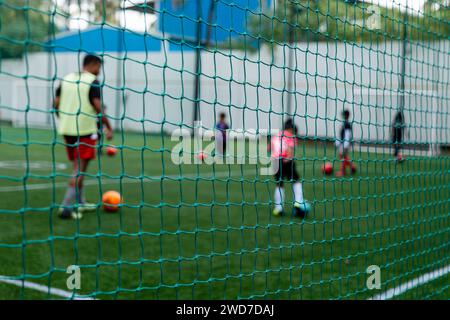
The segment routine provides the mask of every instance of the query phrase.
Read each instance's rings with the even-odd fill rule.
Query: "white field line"
[[[0,282],[1,282],[38,291],[65,298],[72,298],[78,300],[93,300],[93,298],[84,297],[75,295],[73,293],[61,289],[53,288],[28,281],[24,281],[12,279],[0,275]],[[58,188],[62,188],[67,186],[67,183],[46,183],[44,184],[35,184],[27,185],[27,190],[37,190],[48,189],[53,187]],[[226,177],[232,174],[240,174],[250,171],[248,170],[244,171],[221,171],[215,173],[214,177]],[[5,192],[22,191],[24,187],[0,187],[0,192]],[[198,175],[191,174],[181,176],[177,175],[169,176],[165,176],[165,178],[170,178],[175,179],[185,177],[194,178]],[[152,182],[160,182],[161,176],[147,177],[154,180],[145,181],[145,183]],[[127,179],[122,181],[122,183],[140,183],[141,181],[137,179]],[[108,179],[102,182],[102,184],[110,184],[119,182],[118,180],[112,179]],[[89,180],[84,184],[89,185],[94,185],[98,184],[98,181]]]
[[[55,188],[67,188],[67,182],[59,182],[57,183],[26,184],[25,186],[10,186],[0,187],[0,193],[5,192],[13,192],[24,191],[25,188],[27,191],[36,190],[43,190]],[[173,175],[168,175],[164,176],[164,179],[180,179],[187,178],[192,179],[197,177],[201,177],[207,179],[214,178],[214,177],[221,178],[227,177],[233,174],[242,174],[249,173],[251,170],[246,170],[242,171],[221,171],[215,172],[213,176],[209,177],[201,176],[203,173],[195,174]],[[138,178],[134,179],[128,178],[118,179],[107,179],[101,180],[101,185],[117,184],[119,183],[124,184],[128,184],[141,183],[141,180]],[[150,183],[161,182],[161,176],[146,176],[143,182],[145,184]],[[100,184],[98,180],[88,180],[84,182],[84,186],[91,186]],[[251,171],[254,173],[254,170]]]
[[[80,296],[75,294],[71,292],[56,288],[53,288],[43,285],[28,281],[17,280],[6,277],[0,275],[0,282],[1,282],[17,286],[18,287],[34,290],[55,296],[71,299],[78,300],[94,300],[94,298]]]
[[[450,264],[442,268],[422,275],[412,280],[393,288],[386,291],[380,294],[376,295],[368,300],[383,300],[392,299],[393,297],[401,295],[407,291],[419,286],[423,285],[447,274],[450,273]]]
[[[353,147],[353,153],[357,154],[361,152],[362,153],[386,154],[393,154],[393,148],[381,146],[376,147],[374,146],[369,146],[365,145],[355,144]],[[417,156],[419,157],[424,156],[428,156],[429,154],[429,150],[423,150],[407,149],[403,149],[402,148],[401,153],[406,156]]]

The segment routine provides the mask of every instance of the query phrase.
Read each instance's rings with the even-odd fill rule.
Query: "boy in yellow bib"
[[[101,69],[102,61],[99,57],[92,55],[87,55],[83,61],[83,68],[82,72],[71,73],[65,77],[56,92],[55,105],[56,114],[59,119],[58,133],[64,137],[69,160],[73,163],[73,176],[70,181],[60,211],[60,217],[66,219],[80,219],[83,211],[95,210],[95,205],[91,205],[86,203],[83,192],[83,185],[84,175],[91,160],[95,159],[98,133],[97,119],[100,117],[104,126],[106,127],[106,139],[111,140],[113,136],[113,131],[102,106],[100,85],[97,79]],[[78,203],[78,213],[73,210],[73,203]]]

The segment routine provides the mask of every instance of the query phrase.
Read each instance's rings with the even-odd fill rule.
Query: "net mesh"
[[[449,299],[449,290],[450,136],[449,94],[450,90],[450,10],[448,1],[425,1],[420,8],[410,1],[271,0],[83,1],[2,0],[0,8],[0,226],[0,298],[35,299],[359,299],[376,298]],[[60,121],[54,108],[58,90],[67,74],[81,70],[85,54],[97,54],[104,62],[98,81],[103,110],[96,118],[108,118],[115,132],[111,141],[100,131],[94,157],[85,173],[67,159],[66,147],[87,145],[78,137],[72,145],[57,132]],[[290,181],[285,181],[284,216],[274,216],[276,182],[271,173],[267,141],[278,133],[287,119],[293,119],[298,129],[294,160],[311,210],[303,220],[291,213],[295,203]],[[69,179],[84,177],[84,195],[95,207],[80,220],[58,220]],[[349,110],[352,132],[347,161],[335,143],[342,142],[343,110]],[[123,199],[116,212],[105,211],[103,193],[112,190],[119,192]],[[215,130],[222,112],[229,127],[226,153],[220,158],[221,130]],[[321,172],[327,162],[335,170],[330,176]],[[347,165],[357,171],[340,177]],[[69,208],[81,213],[80,200]]]

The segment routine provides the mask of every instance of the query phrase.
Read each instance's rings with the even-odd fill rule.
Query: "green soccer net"
[[[251,0],[136,0],[130,1],[96,0],[1,0],[0,13],[0,299],[450,299],[450,243],[450,12],[449,1]],[[297,128],[294,158],[298,179],[286,171],[281,202],[277,198],[271,143],[290,118]],[[96,83],[65,78],[81,71],[86,54],[99,56],[103,63]],[[80,156],[69,162],[67,148],[78,150],[93,148],[94,158],[83,172]],[[70,116],[77,131],[74,140],[66,140],[59,132],[63,116]],[[83,126],[93,119],[99,123],[96,146],[89,146]],[[122,198],[116,207],[104,194],[109,191],[119,192]],[[68,196],[70,179],[85,181]],[[114,138],[108,141],[104,117],[114,129]],[[297,200],[299,183],[306,202]],[[101,110],[96,114],[94,99],[100,99]],[[69,212],[68,219],[60,219],[61,212]],[[297,215],[310,205],[304,218]],[[342,115],[345,109],[349,114],[347,123]],[[284,214],[274,215],[280,205]]]

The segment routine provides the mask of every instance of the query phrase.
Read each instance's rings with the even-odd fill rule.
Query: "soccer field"
[[[2,126],[0,133],[0,231],[0,299],[44,299],[61,297],[16,284],[4,282],[4,278],[25,280],[51,288],[66,290],[67,266],[78,265],[81,271],[81,288],[76,294],[101,299],[366,299],[425,274],[449,265],[450,159],[447,155],[433,158],[412,155],[399,165],[390,154],[369,153],[365,147],[354,148],[352,156],[358,167],[357,175],[340,178],[322,175],[321,168],[325,160],[334,161],[335,148],[319,143],[301,143],[296,154],[298,168],[304,180],[303,187],[305,196],[314,208],[304,221],[289,215],[280,218],[272,216],[273,177],[260,175],[258,165],[174,165],[169,155],[174,144],[169,137],[118,132],[112,144],[121,147],[116,157],[100,156],[89,169],[86,190],[88,200],[99,205],[97,212],[86,213],[81,221],[66,221],[58,219],[56,209],[60,204],[71,172],[61,139],[53,131]],[[449,299],[450,278],[448,274],[414,288],[395,298],[408,299]],[[125,202],[118,213],[106,213],[101,208],[101,193],[114,189],[122,193]],[[366,268],[377,264],[381,271],[381,290],[368,290]],[[287,191],[286,208],[291,208],[292,195]]]

